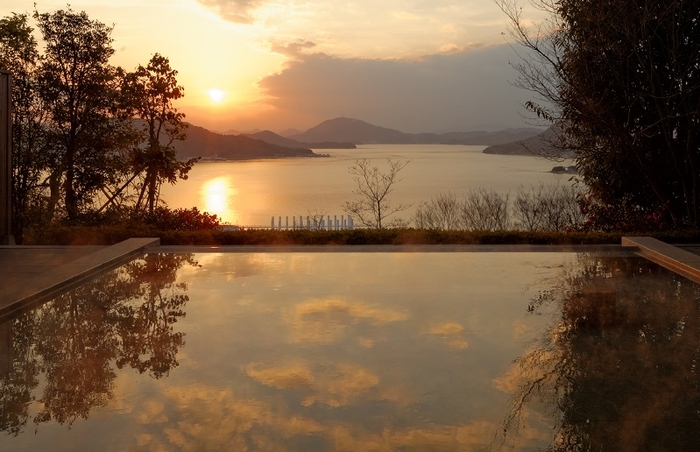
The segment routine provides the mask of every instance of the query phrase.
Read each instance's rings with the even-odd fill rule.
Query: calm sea
[[[559,163],[537,157],[489,155],[481,153],[485,146],[441,145],[363,145],[351,150],[321,150],[316,152],[330,154],[330,158],[312,158],[263,160],[235,162],[200,162],[191,170],[188,180],[179,182],[174,186],[163,186],[162,198],[171,208],[189,208],[195,206],[202,210],[219,215],[225,223],[247,226],[269,226],[271,217],[288,216],[306,216],[310,214],[343,215],[342,205],[357,196],[352,193],[356,186],[348,169],[356,159],[369,158],[380,168],[386,168],[386,158],[410,159],[411,163],[400,173],[401,180],[390,195],[390,202],[412,204],[412,208],[397,215],[409,220],[420,203],[442,193],[453,192],[459,195],[478,188],[492,189],[502,193],[510,192],[513,196],[519,187],[543,184],[569,184],[570,175],[557,175],[550,172],[554,165],[570,165],[570,161]]]

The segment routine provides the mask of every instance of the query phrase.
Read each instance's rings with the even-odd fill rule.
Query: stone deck
[[[113,267],[141,253],[148,247],[158,246],[160,239],[146,238],[127,240],[115,245],[107,247],[81,246],[0,246],[0,267],[2,274],[0,281],[0,319],[21,310],[46,300],[91,278],[103,270]]]
[[[697,283],[700,283],[700,254],[698,254],[699,246],[691,245],[682,246],[682,247],[671,245],[651,237],[622,237],[622,247],[635,247],[639,250],[638,254],[643,257],[683,276]]]

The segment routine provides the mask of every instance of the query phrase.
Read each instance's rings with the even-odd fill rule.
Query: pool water
[[[131,262],[0,326],[0,450],[384,451],[443,450],[688,450],[700,448],[700,391],[696,366],[700,351],[700,308],[697,285],[622,250],[585,252],[325,253],[197,253],[149,254]]]

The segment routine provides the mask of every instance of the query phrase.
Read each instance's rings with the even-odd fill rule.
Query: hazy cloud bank
[[[277,50],[294,56],[282,72],[263,78],[259,83],[262,92],[276,112],[274,116],[293,116],[321,120],[342,116],[358,118],[375,124],[408,132],[425,132],[465,126],[471,128],[488,126],[525,126],[521,104],[530,98],[530,94],[511,85],[518,75],[508,61],[518,58],[508,45],[494,46],[483,49],[431,55],[416,59],[378,59],[342,58],[322,53],[303,54],[302,50],[313,48],[313,42],[299,42]]]

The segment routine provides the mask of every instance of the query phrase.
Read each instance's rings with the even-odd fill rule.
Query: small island
[[[568,166],[554,166],[551,171],[551,173],[558,174],[578,174],[578,169],[575,165],[572,165]]]

